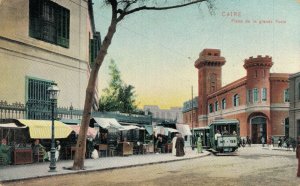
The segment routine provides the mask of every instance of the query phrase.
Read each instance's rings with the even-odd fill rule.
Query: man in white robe
[[[172,155],[176,156],[176,150],[175,146],[178,134],[176,134],[174,138],[173,136],[172,143]]]

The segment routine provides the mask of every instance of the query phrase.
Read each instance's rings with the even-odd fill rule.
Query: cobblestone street
[[[76,174],[52,177],[5,184],[6,185],[18,185],[22,184],[23,186],[30,185],[91,185],[267,185],[291,186],[300,185],[300,178],[296,178],[296,163],[295,152],[263,149],[259,146],[254,147],[248,147],[239,149],[239,156],[215,156],[213,155],[197,159],[143,166],[130,168],[118,169],[107,171],[96,172],[81,174]]]

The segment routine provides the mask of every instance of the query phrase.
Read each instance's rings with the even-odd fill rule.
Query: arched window
[[[267,89],[266,88],[262,88],[262,92],[261,95],[262,97],[262,101],[266,101],[267,99]]]
[[[218,107],[219,107],[218,101],[216,101],[215,104],[215,111],[218,111]]]
[[[239,95],[237,94],[235,94],[233,98],[233,103],[234,107],[239,106]]]
[[[255,88],[253,90],[253,101],[254,103],[258,102],[258,90],[259,89]]]
[[[213,111],[213,105],[211,103],[209,106],[209,113],[212,113]]]
[[[284,92],[284,102],[289,102],[289,89],[285,89]]]
[[[222,109],[226,109],[226,99],[224,99],[226,98],[222,99]]]

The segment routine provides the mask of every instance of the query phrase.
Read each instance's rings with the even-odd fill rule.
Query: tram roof
[[[236,119],[218,119],[220,120],[215,120],[210,123],[209,126],[213,124],[215,125],[218,124],[216,125],[221,124],[236,123],[238,123],[240,122]]]
[[[193,129],[195,130],[208,129],[209,129],[209,126],[204,126],[206,127],[197,127]]]

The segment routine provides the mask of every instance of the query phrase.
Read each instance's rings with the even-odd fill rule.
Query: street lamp
[[[191,88],[192,99],[191,100],[191,114],[192,118],[191,116],[192,130],[192,140],[191,138],[192,142],[192,150],[194,150],[194,139],[195,141],[194,136],[194,129],[193,116],[194,118],[193,113],[193,85]]]
[[[57,101],[58,95],[60,90],[59,89],[57,86],[57,84],[53,82],[50,87],[48,87],[47,91],[49,95],[49,97],[51,101],[51,105],[52,115],[51,114],[52,123],[51,132],[52,130],[51,137],[51,143],[50,160],[50,164],[49,168],[50,168],[49,172],[56,172],[56,168],[55,151],[55,147],[54,130],[54,108],[55,104]]]
[[[72,119],[73,111],[74,108],[73,107],[71,102],[71,107],[70,105],[69,109],[71,113],[69,114],[71,114],[70,119]]]

